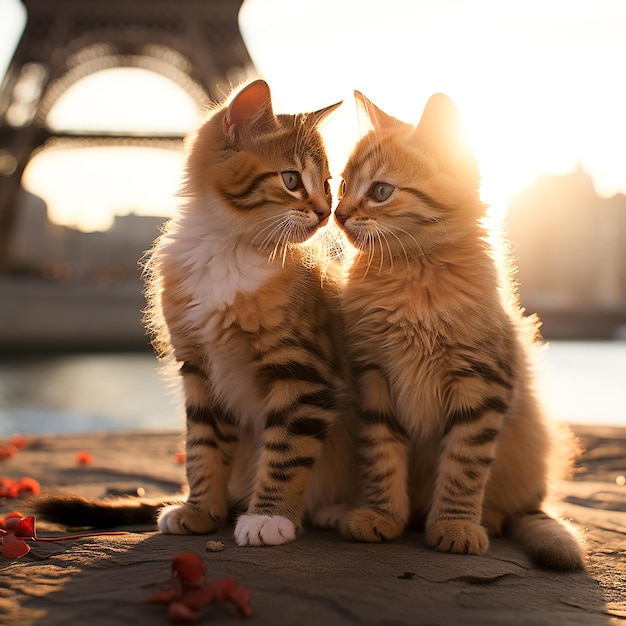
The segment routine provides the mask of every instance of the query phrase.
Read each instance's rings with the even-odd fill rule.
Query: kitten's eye
[[[346,190],[346,185],[345,180],[341,180],[338,191],[338,196],[340,200],[344,197]]]
[[[299,172],[293,170],[289,170],[281,173],[282,179],[284,183],[288,190],[293,191],[303,186],[301,177]]]
[[[372,185],[369,196],[370,195],[375,201],[379,202],[383,202],[389,198],[395,189],[393,185],[383,182],[377,182]]]
[[[331,189],[330,184],[328,180],[325,180],[324,183],[324,191],[325,195],[329,196],[331,193]]]

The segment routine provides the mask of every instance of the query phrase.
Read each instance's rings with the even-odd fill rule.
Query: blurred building
[[[141,319],[145,304],[139,261],[158,235],[165,218],[139,215],[116,216],[114,224],[108,231],[89,233],[50,223],[45,202],[31,194],[22,192],[16,228],[9,252],[6,271],[0,274],[0,352],[15,350],[54,350],[147,348],[149,343]]]
[[[609,199],[598,197],[591,178],[580,168],[566,176],[540,176],[534,186],[517,195],[508,206],[508,235],[513,244],[519,267],[518,279],[522,303],[529,312],[538,312],[544,320],[545,334],[552,337],[583,336],[607,338],[619,335],[626,326],[626,196],[619,194]]]
[[[115,216],[113,226],[108,231],[89,233],[51,223],[48,219],[46,204],[41,199],[23,190],[16,226],[8,255],[8,274],[53,279],[63,282],[84,283],[107,283],[138,279],[140,270],[139,260],[143,253],[149,249],[156,238],[164,221],[165,217],[133,215]]]

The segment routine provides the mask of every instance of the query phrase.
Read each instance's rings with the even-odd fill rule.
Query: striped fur
[[[190,144],[183,205],[156,245],[150,263],[150,323],[156,337],[181,365],[187,412],[187,474],[189,494],[185,503],[164,508],[157,523],[162,531],[176,533],[207,533],[222,525],[232,507],[247,511],[238,520],[234,534],[240,545],[277,544],[293,539],[306,514],[313,519],[319,509],[343,501],[349,496],[351,468],[348,423],[351,411],[349,369],[339,349],[343,340],[338,302],[338,285],[322,255],[314,256],[314,246],[298,247],[326,223],[330,212],[327,162],[317,124],[330,109],[310,115],[274,116],[268,87],[260,80],[237,94],[228,106],[216,111],[200,129]],[[281,174],[295,171],[294,188],[289,190]]]
[[[226,522],[231,511],[246,511],[236,522],[235,537],[240,545],[279,544],[292,540],[305,518],[328,520],[323,509],[347,501],[354,493],[351,425],[353,387],[346,359],[339,301],[338,280],[319,243],[308,241],[328,220],[330,210],[329,171],[318,124],[335,106],[312,114],[274,115],[269,88],[263,81],[255,81],[236,93],[228,102],[214,110],[190,140],[180,209],[158,239],[147,263],[147,323],[161,357],[175,364],[183,383],[187,417],[186,470],[189,493],[185,501],[164,507],[159,514],[158,525],[163,533],[210,533]]]
[[[424,519],[426,543],[437,550],[478,555],[488,548],[488,533],[496,535],[509,530],[519,538],[533,560],[544,567],[566,570],[582,568],[581,549],[569,530],[541,511],[548,486],[551,453],[567,456],[567,450],[555,450],[550,427],[534,394],[529,356],[536,333],[536,321],[523,318],[508,271],[504,271],[481,223],[485,208],[479,200],[477,165],[463,137],[458,111],[444,95],[432,96],[419,125],[415,128],[387,115],[357,92],[357,103],[372,128],[355,148],[345,168],[336,219],[358,252],[351,268],[343,302],[351,348],[360,378],[361,407],[359,437],[364,470],[361,504],[342,522],[345,535],[361,541],[379,541],[398,537],[412,518]]]

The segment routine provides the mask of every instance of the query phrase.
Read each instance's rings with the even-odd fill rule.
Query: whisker
[[[396,230],[406,235],[414,242],[416,247],[418,250],[421,257],[425,256],[423,249],[417,239],[410,232],[400,228],[396,228]],[[405,251],[405,257],[409,263],[409,258],[404,247],[397,234],[393,233],[399,241],[403,247]]]
[[[261,249],[265,246],[268,240],[276,230],[282,226],[286,219],[284,215],[276,215],[261,220],[260,225],[264,222],[271,222],[258,231],[257,231],[251,241],[252,244],[256,244],[258,238],[264,233],[269,230],[269,234],[264,238],[260,245]],[[256,230],[258,223],[254,225]]]
[[[382,242],[385,243],[389,252],[390,264],[390,269],[393,270],[393,255],[390,243],[386,235],[386,231],[382,225],[376,224],[377,232],[379,235],[379,239],[382,240],[380,245],[381,249],[381,259],[379,267],[379,274],[381,273],[384,265],[384,252]],[[390,230],[390,234],[395,234]]]

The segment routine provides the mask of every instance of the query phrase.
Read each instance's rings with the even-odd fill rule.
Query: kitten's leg
[[[259,371],[259,384],[268,403],[261,454],[253,493],[247,512],[238,519],[235,530],[235,537],[239,545],[276,545],[295,540],[296,530],[302,523],[305,499],[304,495],[314,466],[321,456],[323,444],[331,424],[341,418],[341,408],[337,403],[337,391],[330,377],[334,374],[325,361],[320,361],[318,355],[303,346],[297,346],[297,352],[291,346],[288,352],[292,360],[264,364]],[[283,355],[277,349],[271,357],[276,358]]]
[[[441,551],[468,554],[480,554],[486,550],[489,542],[486,530],[481,523],[484,493],[496,452],[496,440],[500,430],[504,414],[508,407],[507,402],[494,394],[480,401],[475,400],[473,406],[467,403],[448,414],[448,431],[442,440],[440,456],[432,504],[426,522],[426,541],[432,547]]]
[[[238,437],[235,422],[232,416],[211,401],[205,376],[199,369],[185,363],[181,369],[185,391],[187,424],[186,455],[186,471],[189,490],[189,494],[185,503],[164,508],[158,517],[158,527],[162,532],[176,534],[202,534],[215,531],[227,516],[227,485],[232,467],[233,456]]]
[[[294,403],[275,411],[267,417],[262,450],[255,488],[247,513],[239,517],[235,530],[235,537],[239,545],[277,545],[287,543],[295,539],[297,529],[301,524],[304,506],[304,494],[313,467],[320,456],[328,425],[336,416],[331,389],[302,396]]]
[[[407,489],[408,435],[393,415],[389,385],[381,371],[374,366],[364,370],[361,376],[362,409],[360,417],[360,431],[359,444],[362,457],[362,495],[361,506],[349,512],[341,522],[341,530],[345,536],[359,541],[376,542],[397,538],[403,531],[409,519],[409,502]]]

